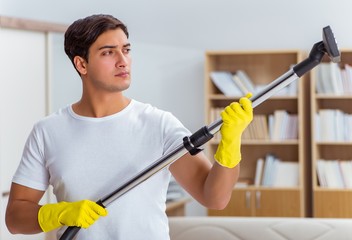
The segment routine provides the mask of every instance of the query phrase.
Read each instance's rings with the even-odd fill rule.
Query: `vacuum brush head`
[[[330,26],[327,26],[323,28],[323,40],[324,46],[328,55],[332,62],[336,63],[340,62],[341,58],[339,50],[337,44]]]

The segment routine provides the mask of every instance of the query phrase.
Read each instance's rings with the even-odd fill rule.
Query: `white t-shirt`
[[[96,201],[116,190],[120,186],[166,153],[174,149],[182,143],[182,139],[191,133],[170,113],[160,110],[147,104],[132,100],[126,108],[115,114],[100,118],[94,118],[79,116],[73,112],[71,106],[64,108],[35,124],[25,146],[21,162],[13,178],[13,182],[32,188],[45,191],[49,185],[51,185],[58,201],[75,201],[86,199]],[[111,240],[128,239],[135,240],[144,239],[162,240],[169,239],[167,217],[165,213],[166,194],[170,175],[169,169],[165,168],[150,178],[122,196],[108,206],[108,216],[100,218],[89,229],[81,229],[77,235],[77,240]],[[60,234],[66,229],[64,228],[60,230]]]

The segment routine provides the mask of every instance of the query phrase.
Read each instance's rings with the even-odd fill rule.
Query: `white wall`
[[[314,43],[321,40],[322,26],[331,25],[340,48],[352,48],[352,33],[350,25],[352,1],[348,0],[297,0],[293,1],[281,0],[268,0],[264,1],[252,0],[243,1],[239,0],[219,0],[215,1],[193,0],[166,1],[162,0],[151,0],[147,1],[131,0],[110,1],[106,0],[92,1],[78,0],[74,1],[68,0],[54,1],[38,0],[27,1],[17,0],[0,0],[0,15],[26,18],[64,23],[68,24],[78,18],[94,13],[107,13],[112,14],[124,21],[128,25],[131,36],[133,59],[133,82],[126,94],[139,100],[151,103],[159,107],[173,112],[192,132],[204,125],[204,83],[204,50],[226,49],[241,50],[276,49],[300,49],[309,51]],[[80,91],[76,74],[70,64],[65,62],[64,66],[56,65],[56,74],[52,78],[52,111],[78,98]],[[204,214],[204,209],[192,207],[187,210],[190,215]],[[56,48],[61,44],[59,38]],[[27,62],[24,55],[23,62]]]
[[[64,51],[64,37],[62,33],[50,33],[49,36],[49,47],[48,45],[49,53],[48,59],[49,57],[50,64],[48,64],[49,70],[49,97],[50,95],[49,104],[49,112],[53,112],[67,105],[80,99],[81,93],[81,80],[79,76],[74,69],[72,64],[69,59],[66,55]]]
[[[1,128],[0,133],[0,193],[9,192],[10,188],[12,177],[20,160],[23,148],[28,135],[32,129],[34,124],[39,118],[43,118],[46,112],[45,91],[45,84],[46,80],[45,73],[45,36],[43,33],[27,32],[18,30],[0,29],[0,124]],[[1,197],[0,202],[0,239],[6,240],[10,239],[13,240],[18,239],[25,240],[43,238],[43,234],[39,236],[14,236],[9,233],[5,226],[5,211],[7,203],[7,197]],[[19,60],[20,55],[25,56],[25,61]]]

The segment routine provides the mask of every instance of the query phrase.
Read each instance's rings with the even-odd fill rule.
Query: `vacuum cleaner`
[[[194,155],[201,151],[202,151],[202,146],[206,143],[219,131],[222,124],[222,119],[221,119],[201,128],[190,136],[185,136],[182,143],[167,154],[164,155],[120,186],[114,191],[98,200],[96,203],[105,208],[111,203],[126,193],[158,172],[171,164],[187,153]],[[314,44],[307,58],[293,67],[281,76],[267,85],[264,89],[250,98],[253,108],[257,106],[291,83],[296,80],[315,67],[321,62],[325,54],[327,54],[331,61],[335,63],[340,62],[341,56],[334,36],[330,26],[324,27],[322,36],[323,40]],[[79,227],[72,226],[67,228],[59,240],[72,240],[81,228]]]

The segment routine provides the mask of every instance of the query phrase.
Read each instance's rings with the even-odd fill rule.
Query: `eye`
[[[125,54],[126,54],[130,53],[131,49],[132,48],[126,48],[123,50]]]
[[[107,50],[109,51],[103,51],[102,54],[104,56],[108,56],[113,54],[113,51],[111,50]]]

